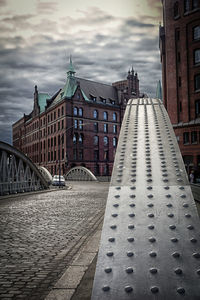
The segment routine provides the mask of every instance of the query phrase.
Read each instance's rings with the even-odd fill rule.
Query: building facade
[[[174,128],[175,132],[185,164],[188,173],[193,169],[197,174],[200,174],[200,0],[162,0],[163,6],[163,26],[160,27],[160,49],[162,65],[163,85],[163,100]]]
[[[124,112],[128,99],[139,96],[139,80],[133,69],[129,72],[126,80],[114,83],[111,85],[104,84],[76,77],[71,58],[65,86],[52,97],[47,94],[38,92],[37,86],[35,87],[33,111],[28,115],[26,115],[13,125],[13,146],[25,153],[36,164],[46,167],[52,175],[59,173],[59,169],[61,169],[61,174],[65,174],[70,169],[75,166],[84,166],[90,170],[96,175],[103,176],[110,176],[111,175],[117,143]]]

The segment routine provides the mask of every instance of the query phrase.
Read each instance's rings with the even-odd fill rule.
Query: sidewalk
[[[45,299],[46,300],[90,300],[92,291],[93,281],[96,266],[97,256],[100,240],[103,221],[103,217],[97,229],[89,238],[84,245],[80,248],[78,252],[74,257],[71,263],[62,276],[55,285],[49,294]]]

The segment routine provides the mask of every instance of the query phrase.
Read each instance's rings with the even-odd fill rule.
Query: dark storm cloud
[[[154,26],[153,24],[140,22],[133,18],[129,18],[125,23],[124,26],[129,26],[134,28],[137,27],[144,28],[148,27],[149,28],[153,28]]]
[[[126,78],[128,70],[133,66],[135,71],[137,71],[140,81],[140,90],[147,93],[151,96],[155,95],[157,81],[161,77],[159,61],[158,38],[150,38],[150,34],[154,26],[150,24],[146,24],[139,22],[132,18],[127,19],[123,18],[117,19],[104,12],[101,10],[92,8],[90,11],[84,12],[83,16],[76,20],[69,18],[62,20],[62,27],[63,31],[58,33],[57,25],[54,21],[43,19],[38,23],[31,24],[32,15],[27,15],[24,20],[32,31],[31,43],[27,40],[19,35],[14,37],[9,35],[0,38],[0,62],[1,66],[0,73],[0,139],[6,141],[11,141],[11,125],[25,114],[30,113],[33,107],[33,101],[34,85],[38,85],[39,92],[46,92],[51,96],[64,86],[66,78],[66,73],[70,54],[72,54],[77,76],[101,82],[110,83]],[[12,18],[6,18],[6,24],[21,27],[23,22],[18,18],[14,17]],[[111,20],[116,25],[107,30],[106,24],[110,25]],[[54,4],[47,7],[43,6],[43,11],[49,7],[53,10]],[[92,23],[96,25],[92,31],[86,28],[91,28]],[[83,30],[82,25],[87,26]]]

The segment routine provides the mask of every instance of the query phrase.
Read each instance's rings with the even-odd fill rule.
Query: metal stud
[[[129,273],[133,273],[133,268],[129,267],[127,269],[126,267],[126,272]]]
[[[177,275],[181,275],[183,273],[181,269],[180,268],[176,268],[174,271]]]
[[[127,254],[128,257],[130,257],[134,256],[134,253],[132,251],[128,251]]]
[[[133,237],[129,237],[127,238],[128,242],[133,242],[134,240],[134,238]]]
[[[176,226],[175,225],[171,225],[168,227],[172,230],[176,229]]]
[[[131,224],[132,225],[128,225],[129,230],[130,229],[134,229],[135,227],[135,226]]]
[[[156,240],[154,237],[150,237],[149,240],[152,244],[153,243],[157,241]]]
[[[102,287],[102,290],[105,291],[105,292],[110,290],[110,287],[106,285]]]
[[[107,273],[108,273],[112,272],[112,268],[105,268],[104,272],[105,271]]]
[[[159,288],[155,286],[153,286],[152,288],[151,286],[151,291],[152,293],[156,293],[159,292]]]
[[[112,252],[107,252],[107,254],[106,255],[110,257],[114,255],[114,253]]]
[[[124,288],[127,293],[129,293],[133,291],[133,288],[130,286],[125,286],[125,288]]]
[[[107,240],[110,242],[114,242],[115,240],[115,238],[111,237]]]
[[[153,251],[152,250],[149,254],[149,256],[154,257],[158,256],[157,255],[157,253]]]
[[[150,271],[149,269],[150,273],[155,274],[159,271],[155,268],[150,268]]]
[[[183,287],[179,287],[178,286],[177,291],[179,294],[184,294],[185,293],[185,289]]]

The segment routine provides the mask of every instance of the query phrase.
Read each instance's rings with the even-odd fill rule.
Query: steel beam
[[[200,299],[200,276],[199,219],[184,165],[176,138],[166,110],[158,99],[131,99],[128,103],[122,124],[108,197],[97,264],[93,287],[92,300],[124,300],[128,299],[145,300],[173,300],[180,299],[195,300]]]

